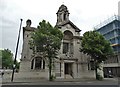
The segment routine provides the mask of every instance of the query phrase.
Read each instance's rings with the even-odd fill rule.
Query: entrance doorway
[[[73,77],[72,64],[73,63],[65,63],[64,70],[65,72],[64,73],[65,75],[69,75]]]

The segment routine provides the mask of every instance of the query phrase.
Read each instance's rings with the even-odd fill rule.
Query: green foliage
[[[56,76],[52,75],[51,74],[50,80],[53,81],[56,79]]]
[[[20,64],[20,62],[16,61],[16,68],[18,71]]]
[[[6,68],[7,70],[7,68],[12,69],[13,67],[14,60],[13,57],[13,53],[8,49],[3,49],[5,50],[0,50],[0,59],[2,63],[2,68]],[[20,62],[16,61],[16,69],[19,69],[19,63]]]
[[[86,54],[92,56],[90,57],[94,58],[95,61],[100,62],[105,61],[106,60],[108,55],[113,53],[112,47],[110,45],[109,41],[108,41],[99,33],[95,31],[90,31],[86,32],[83,34],[82,43],[81,42],[82,48],[81,47],[80,51]]]
[[[52,26],[48,21],[47,24],[45,20],[43,20],[43,21],[39,23],[38,29],[33,33],[32,34],[32,39],[34,39],[30,41],[30,43],[32,47],[33,50],[35,51],[36,48],[34,47],[37,47],[37,51],[42,52],[44,52],[45,54],[52,54],[48,56],[51,56],[57,55],[58,50],[60,49],[61,41],[63,37],[63,35],[61,31],[57,28],[56,27],[52,27]],[[45,55],[47,56],[49,55]]]
[[[30,46],[33,50],[33,53],[36,53],[36,51],[40,53],[41,53],[44,58],[48,58],[49,62],[49,77],[51,81],[51,76],[52,62],[54,62],[54,58],[55,58],[59,50],[61,45],[61,41],[63,37],[63,35],[61,31],[56,27],[53,27],[50,23],[45,21],[44,19],[43,21],[39,23],[39,26],[38,26],[36,31],[32,33],[31,38],[33,39],[31,40],[30,41]]]
[[[12,52],[8,49],[3,49],[5,50],[0,50],[0,56],[2,57],[0,57],[2,60],[2,68],[12,68],[13,62],[13,53],[10,53]]]
[[[99,33],[95,31],[87,31],[89,32],[85,32],[83,35],[82,41],[81,44],[82,48],[80,48],[80,51],[90,56],[91,56],[92,59],[94,59],[95,67],[96,79],[98,80],[102,80],[103,79],[102,76],[97,74],[98,73],[97,69],[101,70],[100,69],[100,68],[99,64],[103,62],[101,61],[105,61],[107,59],[108,55],[112,55],[113,54],[113,50],[111,46],[110,45],[109,41],[108,41]]]

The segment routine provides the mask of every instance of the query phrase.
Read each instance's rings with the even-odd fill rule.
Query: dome
[[[68,9],[67,8],[63,3],[59,8],[58,12],[56,13],[60,12],[65,11],[63,12],[68,12]]]

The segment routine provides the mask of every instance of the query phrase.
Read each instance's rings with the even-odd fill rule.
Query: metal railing
[[[115,20],[119,20],[120,22],[120,16],[116,15],[115,15],[111,17],[99,24],[94,27],[95,30],[99,29],[104,26],[110,23]]]

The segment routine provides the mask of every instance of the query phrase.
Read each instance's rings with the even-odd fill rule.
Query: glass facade
[[[117,15],[113,16],[109,19],[105,21],[101,24],[96,26],[95,29],[97,31],[103,35],[106,39],[110,41],[111,45],[113,48],[115,52],[120,52],[120,16],[115,16]],[[108,23],[105,23],[106,22]]]

